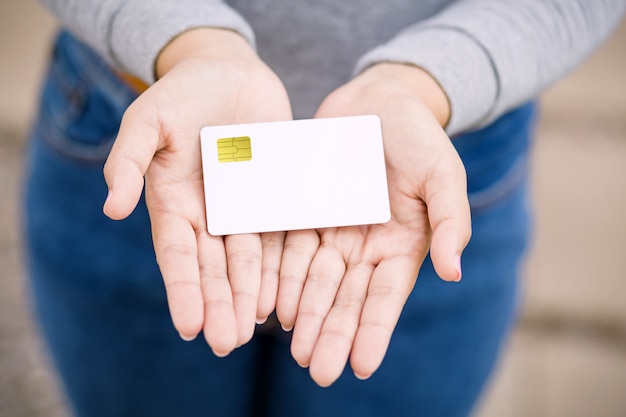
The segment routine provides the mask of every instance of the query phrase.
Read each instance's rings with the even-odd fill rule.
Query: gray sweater
[[[415,64],[429,71],[443,87],[451,102],[451,119],[447,129],[450,135],[485,125],[506,111],[530,99],[582,61],[618,24],[626,9],[626,0],[266,0],[159,0],[43,0],[67,28],[90,45],[115,67],[136,75],[150,84],[154,79],[154,61],[159,51],[176,35],[190,28],[206,26],[228,28],[240,32],[257,50],[260,56],[281,77],[290,95],[295,118],[311,117],[322,99],[334,89],[368,66],[378,62],[387,61]]]

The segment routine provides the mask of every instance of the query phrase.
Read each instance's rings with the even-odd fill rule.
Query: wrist
[[[384,83],[386,87],[405,95],[407,94],[421,101],[431,112],[442,127],[446,126],[450,118],[450,102],[447,95],[441,86],[431,74],[419,67],[413,65],[396,63],[379,63],[368,68],[357,77],[367,82]]]
[[[183,32],[167,44],[161,51],[157,57],[155,64],[155,73],[157,80],[179,63],[185,60],[202,58],[215,59],[228,59],[251,60],[258,59],[256,53],[244,37],[232,30],[216,28],[197,28]]]

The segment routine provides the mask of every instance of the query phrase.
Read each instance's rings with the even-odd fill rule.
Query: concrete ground
[[[534,151],[533,192],[536,208],[536,234],[525,272],[525,294],[522,317],[504,353],[489,389],[475,417],[509,416],[556,417],[616,417],[626,415],[626,301],[626,277],[622,265],[626,244],[626,59],[626,23],[622,25],[607,43],[581,67],[542,95],[541,119]],[[0,417],[68,417],[60,390],[31,314],[21,260],[18,207],[24,138],[31,115],[54,21],[32,0],[10,2],[0,1],[0,55],[2,62],[0,82],[0,283]]]

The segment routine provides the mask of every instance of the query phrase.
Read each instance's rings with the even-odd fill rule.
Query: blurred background
[[[541,116],[534,153],[532,193],[537,212],[534,241],[524,273],[524,300],[520,319],[475,417],[588,417],[626,417],[626,271],[623,263],[626,259],[626,21],[587,62],[541,96]],[[0,417],[69,417],[68,413],[28,304],[28,289],[21,263],[19,225],[20,183],[25,137],[32,115],[51,37],[55,29],[54,19],[34,0],[0,1],[0,209]]]

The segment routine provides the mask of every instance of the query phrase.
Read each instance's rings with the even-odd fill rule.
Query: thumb
[[[103,208],[104,213],[113,220],[120,220],[129,216],[137,205],[143,189],[144,181],[144,176],[157,150],[160,136],[160,128],[156,111],[150,108],[140,96],[127,110],[124,114],[116,140],[104,166],[104,175],[108,188],[108,195]]]
[[[471,214],[467,195],[465,169],[456,155],[457,161],[452,161],[448,167],[453,166],[458,168],[449,170],[440,175],[433,176],[428,186],[426,198],[430,225],[433,232],[431,244],[430,254],[435,270],[441,279],[448,281],[459,281],[462,275],[461,266],[461,254],[471,237]]]

